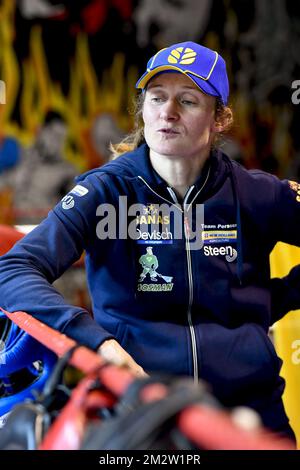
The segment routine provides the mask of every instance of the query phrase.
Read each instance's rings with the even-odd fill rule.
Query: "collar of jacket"
[[[101,173],[114,175],[126,179],[138,179],[140,177],[154,190],[160,194],[166,194],[167,188],[167,184],[153,168],[150,161],[149,152],[149,148],[147,144],[141,144],[138,148],[131,152],[126,153],[102,166],[98,168],[89,171],[76,178],[76,182],[81,181],[91,174],[96,173],[101,175]],[[222,184],[228,173],[228,168],[224,161],[222,152],[218,150],[213,150],[209,158],[205,164],[200,176],[194,184],[193,194],[195,194],[203,187],[204,181],[203,195],[213,190],[213,193]]]

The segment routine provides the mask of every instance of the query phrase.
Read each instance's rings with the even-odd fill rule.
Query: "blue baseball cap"
[[[188,41],[172,45],[157,52],[147,63],[147,70],[136,83],[136,88],[144,90],[150,79],[159,73],[167,71],[176,71],[186,75],[206,94],[219,97],[224,105],[227,105],[229,93],[229,86],[225,61],[217,52],[191,41]]]

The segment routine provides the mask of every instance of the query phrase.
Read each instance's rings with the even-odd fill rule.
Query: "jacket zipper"
[[[191,259],[190,240],[190,229],[187,216],[185,214],[184,219],[184,228],[186,245],[187,265],[188,269],[189,291],[189,299],[187,315],[190,332],[191,337],[192,349],[193,362],[194,376],[194,382],[197,383],[199,375],[198,365],[197,348],[197,343],[196,339],[195,330],[192,321],[192,308],[194,293],[193,284],[192,263]]]
[[[190,229],[188,221],[188,217],[185,215],[188,211],[196,198],[202,190],[206,184],[208,180],[210,172],[210,167],[206,178],[202,186],[198,191],[191,202],[188,206],[186,210],[184,209],[187,205],[187,200],[190,194],[194,188],[194,186],[190,187],[184,199],[183,204],[183,210],[181,207],[176,196],[175,192],[169,187],[167,188],[172,198],[173,202],[170,201],[161,196],[151,188],[147,182],[140,176],[137,177],[142,180],[145,185],[157,196],[161,199],[170,203],[179,209],[182,213],[184,218],[184,226],[185,242],[187,258],[188,277],[189,291],[189,300],[188,305],[187,316],[191,339],[192,348],[193,366],[193,370],[194,382],[198,384],[199,376],[199,372],[197,350],[197,342],[196,338],[195,329],[193,325],[192,318],[193,291],[193,282],[192,265],[190,243]]]
[[[190,244],[190,227],[188,222],[188,218],[186,214],[191,204],[185,212],[185,208],[187,204],[186,202],[189,196],[193,190],[195,186],[191,186],[185,196],[183,203],[184,230],[185,238],[185,242],[187,261],[188,275],[189,295],[187,315],[188,322],[191,340],[192,351],[193,365],[193,372],[194,382],[198,384],[199,370],[198,365],[197,344],[195,331],[192,320],[192,307],[194,294],[193,293],[193,281],[192,266]],[[178,203],[177,197],[175,193],[172,188],[167,187],[168,190],[174,202]]]

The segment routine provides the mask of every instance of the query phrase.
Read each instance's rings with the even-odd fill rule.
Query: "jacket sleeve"
[[[51,284],[55,280],[79,258],[88,244],[89,240],[94,234],[96,211],[100,196],[93,183],[101,185],[99,179],[94,176],[81,183],[79,190],[72,191],[51,211],[46,219],[35,229],[16,244],[10,251],[0,258],[0,306],[11,312],[20,310],[25,311],[48,325],[64,333],[82,344],[95,349],[106,339],[112,338],[111,334],[106,331],[94,321],[88,312],[81,308],[67,304],[64,299]]]
[[[272,315],[271,324],[279,320],[285,316],[289,311],[300,309],[300,265],[297,265],[290,271],[288,275],[282,278],[271,278],[271,307]]]
[[[276,241],[280,241],[300,247],[300,234],[299,230],[300,224],[300,184],[292,181],[285,180],[277,183],[277,189],[276,198],[274,206],[273,226],[273,230],[276,236]],[[271,278],[272,320],[273,324],[291,310],[295,310],[300,308],[300,264],[291,269],[288,275],[282,278]]]

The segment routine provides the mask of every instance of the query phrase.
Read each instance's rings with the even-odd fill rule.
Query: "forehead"
[[[200,93],[202,93],[201,91],[190,78],[185,75],[181,73],[171,71],[173,72],[163,72],[156,75],[150,80],[147,86],[147,90],[151,90],[151,89],[160,87],[164,88],[171,87],[178,87],[189,90],[194,90]]]

